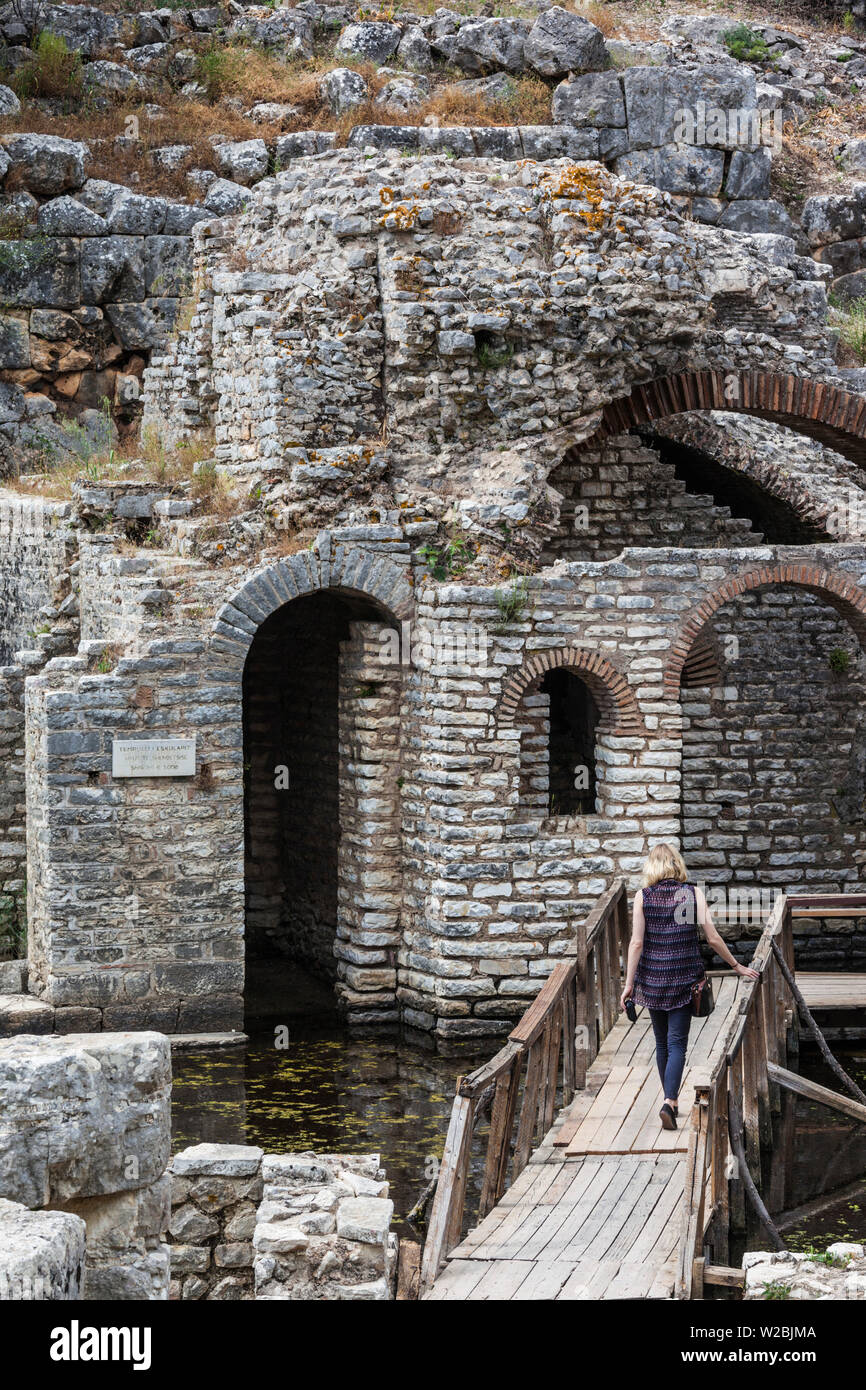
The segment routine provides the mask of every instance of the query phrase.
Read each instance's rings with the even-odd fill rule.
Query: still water
[[[817,1213],[803,1217],[783,1232],[787,1244],[793,1249],[824,1248],[835,1241],[866,1241],[866,1128],[827,1108],[797,1097],[795,1113],[796,1137],[794,1149],[793,1206],[808,1204],[841,1190],[844,1195]],[[846,1047],[831,1043],[831,1049],[844,1069],[866,1092],[866,1047],[862,1044]],[[841,1084],[815,1050],[803,1048],[799,1070],[811,1079],[837,1092],[842,1092]]]
[[[290,1045],[284,1050],[275,1049],[273,1037],[251,1041],[250,1045],[221,1051],[175,1053],[172,1109],[174,1151],[199,1142],[257,1144],[270,1153],[309,1150],[336,1153],[380,1152],[395,1207],[395,1227],[399,1227],[435,1172],[435,1160],[441,1158],[457,1078],[496,1051],[495,1040],[480,1056],[477,1050],[446,1058],[396,1036],[351,1037],[337,1025],[331,1030],[308,1028],[299,1034],[292,1029]]]
[[[356,1037],[337,1019],[322,1012],[326,996],[310,986],[288,1020],[289,1043],[284,1049],[275,1045],[274,1013],[269,1009],[268,1030],[253,1035],[246,1046],[217,1051],[192,1051],[174,1054],[173,1150],[203,1141],[255,1144],[272,1153],[308,1150],[336,1153],[379,1152],[395,1206],[395,1227],[410,1235],[405,1218],[425,1189],[442,1154],[457,1077],[490,1058],[498,1045],[492,1039],[445,1057],[430,1049],[428,1039],[379,1032]],[[792,1249],[823,1248],[834,1240],[866,1240],[866,1130],[827,1108],[796,1098],[794,1166],[789,1202],[795,1209],[840,1190],[840,1198],[818,1212],[807,1212],[783,1233]],[[817,1053],[804,1047],[799,1068],[804,1074],[836,1091],[840,1087]],[[866,1090],[866,1047],[834,1048],[843,1066]],[[467,1197],[470,1211],[479,1188],[484,1135],[481,1131],[473,1153],[473,1172]],[[749,1243],[761,1249],[761,1237]]]

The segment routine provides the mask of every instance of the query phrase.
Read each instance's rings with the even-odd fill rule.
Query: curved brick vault
[[[796,375],[754,371],[742,372],[703,371],[678,373],[636,386],[629,395],[605,405],[597,431],[565,452],[565,461],[576,461],[583,449],[594,447],[608,437],[632,433],[651,422],[693,411],[714,410],[754,415],[808,435],[866,469],[866,398],[820,381]]]
[[[525,665],[504,683],[499,709],[499,725],[508,725],[514,722],[521,699],[550,669],[565,668],[579,675],[592,693],[600,712],[604,731],[616,735],[632,735],[643,731],[643,723],[634,694],[625,677],[597,651],[570,647],[534,654]]]
[[[399,621],[410,620],[414,610],[414,598],[407,570],[386,556],[354,547],[332,544],[330,534],[319,536],[314,550],[303,551],[276,562],[257,572],[238,589],[218,612],[213,630],[212,646],[221,656],[242,665],[256,633],[263,622],[281,607],[304,595],[323,590],[371,600],[383,608],[383,617]]]
[[[664,691],[670,698],[678,698],[684,668],[715,612],[725,604],[748,592],[762,590],[774,585],[785,585],[806,590],[826,602],[848,621],[862,645],[866,650],[866,592],[853,582],[847,574],[817,564],[803,563],[780,563],[759,568],[726,580],[696,606],[687,617],[674,643],[664,676]]]

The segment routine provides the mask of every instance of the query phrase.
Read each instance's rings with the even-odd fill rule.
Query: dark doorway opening
[[[252,644],[244,672],[245,898],[246,1029],[254,1032],[295,1017],[334,1011],[335,955],[339,897],[338,864],[340,837],[340,644],[348,638],[351,621],[382,620],[384,614],[365,599],[323,591],[287,603],[262,624]]]
[[[596,808],[596,772],[595,759],[596,731],[600,715],[593,696],[582,680],[571,671],[563,668],[548,671],[539,688],[550,698],[549,771],[549,814],[555,815],[592,814]]]

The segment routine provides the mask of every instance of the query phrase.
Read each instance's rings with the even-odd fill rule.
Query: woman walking
[[[758,979],[757,971],[737,963],[713,924],[704,893],[689,882],[686,864],[678,851],[664,842],[654,847],[645,862],[641,888],[634,897],[632,937],[629,945],[625,987],[620,998],[622,1009],[630,998],[649,1009],[656,1045],[656,1059],[663,1090],[663,1104],[659,1113],[663,1127],[670,1130],[677,1128],[678,1096],[684,1069],[692,1011],[692,998],[695,984],[704,978],[705,970],[700,951],[697,925],[702,926],[708,944],[740,977]]]

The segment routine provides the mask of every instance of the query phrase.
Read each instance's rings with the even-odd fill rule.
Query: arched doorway
[[[804,567],[776,566],[734,578],[704,600],[686,623],[689,641],[679,640],[666,679],[678,678],[682,715],[682,846],[693,877],[706,886],[731,944],[747,956],[757,923],[778,892],[862,892],[866,857],[866,659],[862,647],[864,594],[843,574]],[[829,933],[817,922],[807,924],[797,938],[797,960],[805,969],[849,969],[863,953],[855,923],[836,922]]]
[[[399,625],[380,603],[364,595],[340,589],[325,589],[303,594],[273,611],[259,626],[250,647],[243,674],[244,751],[246,1027],[254,1032],[331,1006],[370,1022],[396,1021],[396,964],[400,911],[400,829],[399,788],[401,668],[393,659],[394,643],[384,637]]]

